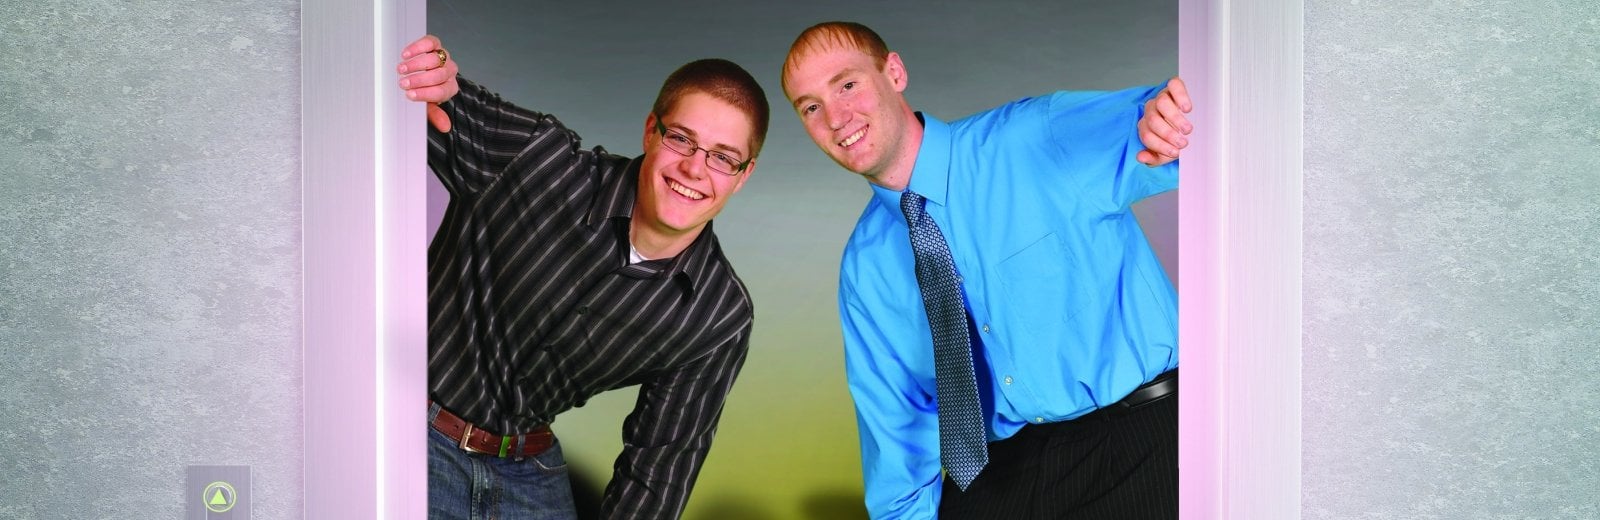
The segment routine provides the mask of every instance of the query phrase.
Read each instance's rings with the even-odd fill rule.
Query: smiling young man
[[[1020,100],[949,123],[912,109],[903,95],[909,79],[903,62],[872,29],[851,22],[829,22],[810,27],[794,41],[783,69],[783,88],[813,142],[839,165],[868,179],[874,193],[847,243],[841,264],[839,298],[849,388],[857,410],[867,507],[873,518],[1032,518],[1171,519],[1177,515],[1176,295],[1129,208],[1136,200],[1177,187],[1176,157],[1187,143],[1189,100],[1181,81],[1114,92],[1061,92]]]
[[[574,518],[575,512],[564,460],[550,427],[557,415],[604,391],[640,384],[637,404],[622,426],[624,443],[601,506],[604,518],[678,518],[713,439],[724,401],[747,354],[754,311],[747,292],[720,249],[710,222],[752,175],[770,118],[764,91],[745,70],[726,60],[700,60],[684,65],[667,78],[641,128],[643,155],[631,158],[580,147],[579,136],[550,115],[516,107],[462,77],[435,37],[427,36],[406,47],[399,66],[400,84],[410,99],[429,103],[429,165],[451,194],[451,202],[429,251],[430,518]]]

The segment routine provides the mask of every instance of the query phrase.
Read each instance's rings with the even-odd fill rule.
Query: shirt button
[[[1010,376],[1005,376],[1004,379],[1004,384],[1007,385],[1011,385],[1013,382],[1013,378]]]
[[[585,306],[580,306],[577,310],[577,314],[582,315],[586,313],[589,307]]]
[[[982,327],[982,332],[986,333],[990,333],[990,328],[989,324],[984,324]]]
[[[1034,420],[1037,423],[1042,423],[1044,422],[1044,418],[1042,417],[1035,417]]]

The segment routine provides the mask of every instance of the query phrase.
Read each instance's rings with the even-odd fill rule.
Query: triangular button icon
[[[208,504],[215,505],[227,505],[227,500],[222,493],[220,489],[218,489],[210,500]]]

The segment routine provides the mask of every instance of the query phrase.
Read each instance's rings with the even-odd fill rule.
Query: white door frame
[[[1180,198],[1180,328],[1183,373],[1180,406],[1180,516],[1186,520],[1299,518],[1300,514],[1300,386],[1303,25],[1301,0],[1180,0],[1180,70],[1194,96],[1197,131],[1183,159]],[[307,518],[425,518],[426,469],[423,401],[426,393],[425,155],[421,108],[401,97],[392,70],[401,47],[425,31],[426,1],[302,2],[302,127],[305,375],[305,509]]]
[[[1301,501],[1301,325],[1303,29],[1301,0],[1181,0],[1180,5],[1180,73],[1191,88],[1197,132],[1181,160],[1180,221],[1180,335],[1183,376],[1180,380],[1180,517],[1186,520],[1299,518]]]
[[[425,32],[425,0],[372,1],[364,2],[301,2],[302,175],[304,290],[304,501],[306,518],[373,519],[423,519],[426,515],[426,397],[425,142],[422,107],[403,98],[394,73],[401,47]]]

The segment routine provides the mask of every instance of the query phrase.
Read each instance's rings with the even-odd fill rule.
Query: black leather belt
[[[1134,410],[1177,393],[1178,389],[1178,370],[1175,368],[1158,376],[1153,380],[1137,388],[1121,400],[1103,409],[1106,413],[1116,416],[1124,415]]]
[[[1177,368],[1158,375],[1154,380],[1140,386],[1117,402],[1070,420],[1038,424],[1030,423],[1017,432],[1013,437],[1039,437],[1066,434],[1084,426],[1088,422],[1095,422],[1115,420],[1156,403],[1170,396],[1176,395],[1178,389]]]

